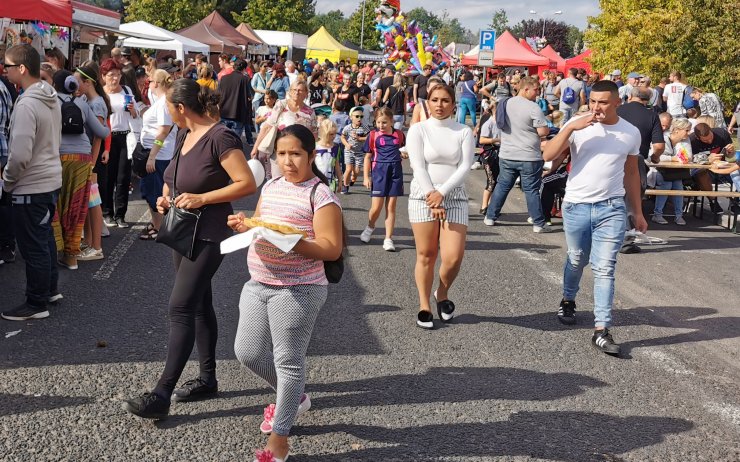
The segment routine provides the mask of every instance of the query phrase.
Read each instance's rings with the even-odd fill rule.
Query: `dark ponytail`
[[[219,111],[220,93],[211,90],[207,87],[202,87],[192,79],[176,79],[167,94],[168,101],[174,105],[182,105],[186,108],[201,116],[207,116],[216,119],[220,118]]]
[[[95,62],[86,62],[75,70],[79,73],[81,78],[86,81],[91,81],[98,96],[102,97],[105,103],[107,110],[107,114],[109,117],[112,112],[110,100],[107,94],[104,90],[100,82],[99,75],[99,68]]]

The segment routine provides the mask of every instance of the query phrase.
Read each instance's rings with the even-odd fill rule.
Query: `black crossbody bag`
[[[156,239],[156,242],[162,243],[168,246],[186,258],[193,260],[193,252],[197,230],[201,213],[199,209],[189,210],[174,206],[174,199],[178,195],[176,187],[177,174],[181,155],[182,145],[177,147],[176,158],[176,162],[171,195],[170,207],[164,218]]]
[[[341,254],[338,259],[333,261],[324,261],[324,268],[327,279],[329,283],[335,284],[340,282],[344,271],[344,258]],[[317,182],[311,190],[310,200],[312,211],[314,211],[314,201],[316,190],[321,182]]]

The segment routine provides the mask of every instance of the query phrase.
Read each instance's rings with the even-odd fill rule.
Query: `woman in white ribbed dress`
[[[414,173],[409,195],[409,219],[411,223],[417,251],[415,276],[420,302],[420,310],[417,316],[417,326],[427,329],[433,329],[433,316],[429,298],[433,283],[435,265],[437,257],[441,257],[438,287],[434,294],[438,315],[443,322],[451,322],[455,306],[448,298],[448,292],[458,273],[463,259],[468,221],[468,197],[464,187],[464,182],[474,158],[475,138],[472,131],[468,126],[455,122],[451,117],[455,104],[454,88],[446,85],[437,85],[429,92],[428,101],[431,117],[412,126],[407,135],[407,148]]]

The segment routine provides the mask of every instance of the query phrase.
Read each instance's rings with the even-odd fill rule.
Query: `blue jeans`
[[[562,104],[560,106],[560,110],[563,114],[563,118],[561,123],[563,124],[563,125],[575,115],[578,109],[576,108],[571,108],[566,105]]]
[[[253,142],[251,130],[251,127],[247,127],[243,122],[231,119],[222,118],[221,122],[234,132],[240,139],[242,132],[244,132],[247,143],[251,145]]]
[[[51,223],[55,212],[59,190],[53,192],[20,196],[22,198],[30,198],[30,203],[19,204],[14,202],[12,208],[14,230],[18,248],[25,261],[26,277],[26,303],[37,309],[45,308],[48,302],[48,298],[58,292],[57,248]]]
[[[477,125],[476,124],[476,99],[472,98],[462,98],[459,100],[458,117],[458,122],[462,124],[466,124],[466,119],[468,112],[471,116],[473,126]]]
[[[499,158],[499,174],[485,218],[495,220],[499,218],[501,210],[510,191],[514,186],[517,176],[521,176],[521,184],[526,200],[529,214],[533,221],[534,225],[541,227],[545,226],[545,221],[539,192],[540,188],[544,161],[516,161]]]
[[[683,190],[683,181],[681,180],[666,181],[659,171],[656,176],[656,189],[661,190]],[[672,196],[672,200],[676,218],[682,217],[683,209],[683,197],[679,196]],[[654,212],[655,215],[662,215],[664,207],[669,196],[656,196]]]
[[[563,224],[568,248],[563,281],[563,298],[573,302],[578,292],[583,270],[587,262],[590,262],[594,280],[594,306],[595,324],[596,328],[609,327],[612,321],[611,312],[614,295],[614,278],[617,256],[622,245],[627,223],[626,201],[620,196],[591,204],[564,202],[563,207]]]

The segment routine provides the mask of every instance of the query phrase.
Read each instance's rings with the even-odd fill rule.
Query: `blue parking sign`
[[[495,49],[496,31],[494,30],[480,30],[479,50],[485,50],[492,51]]]

